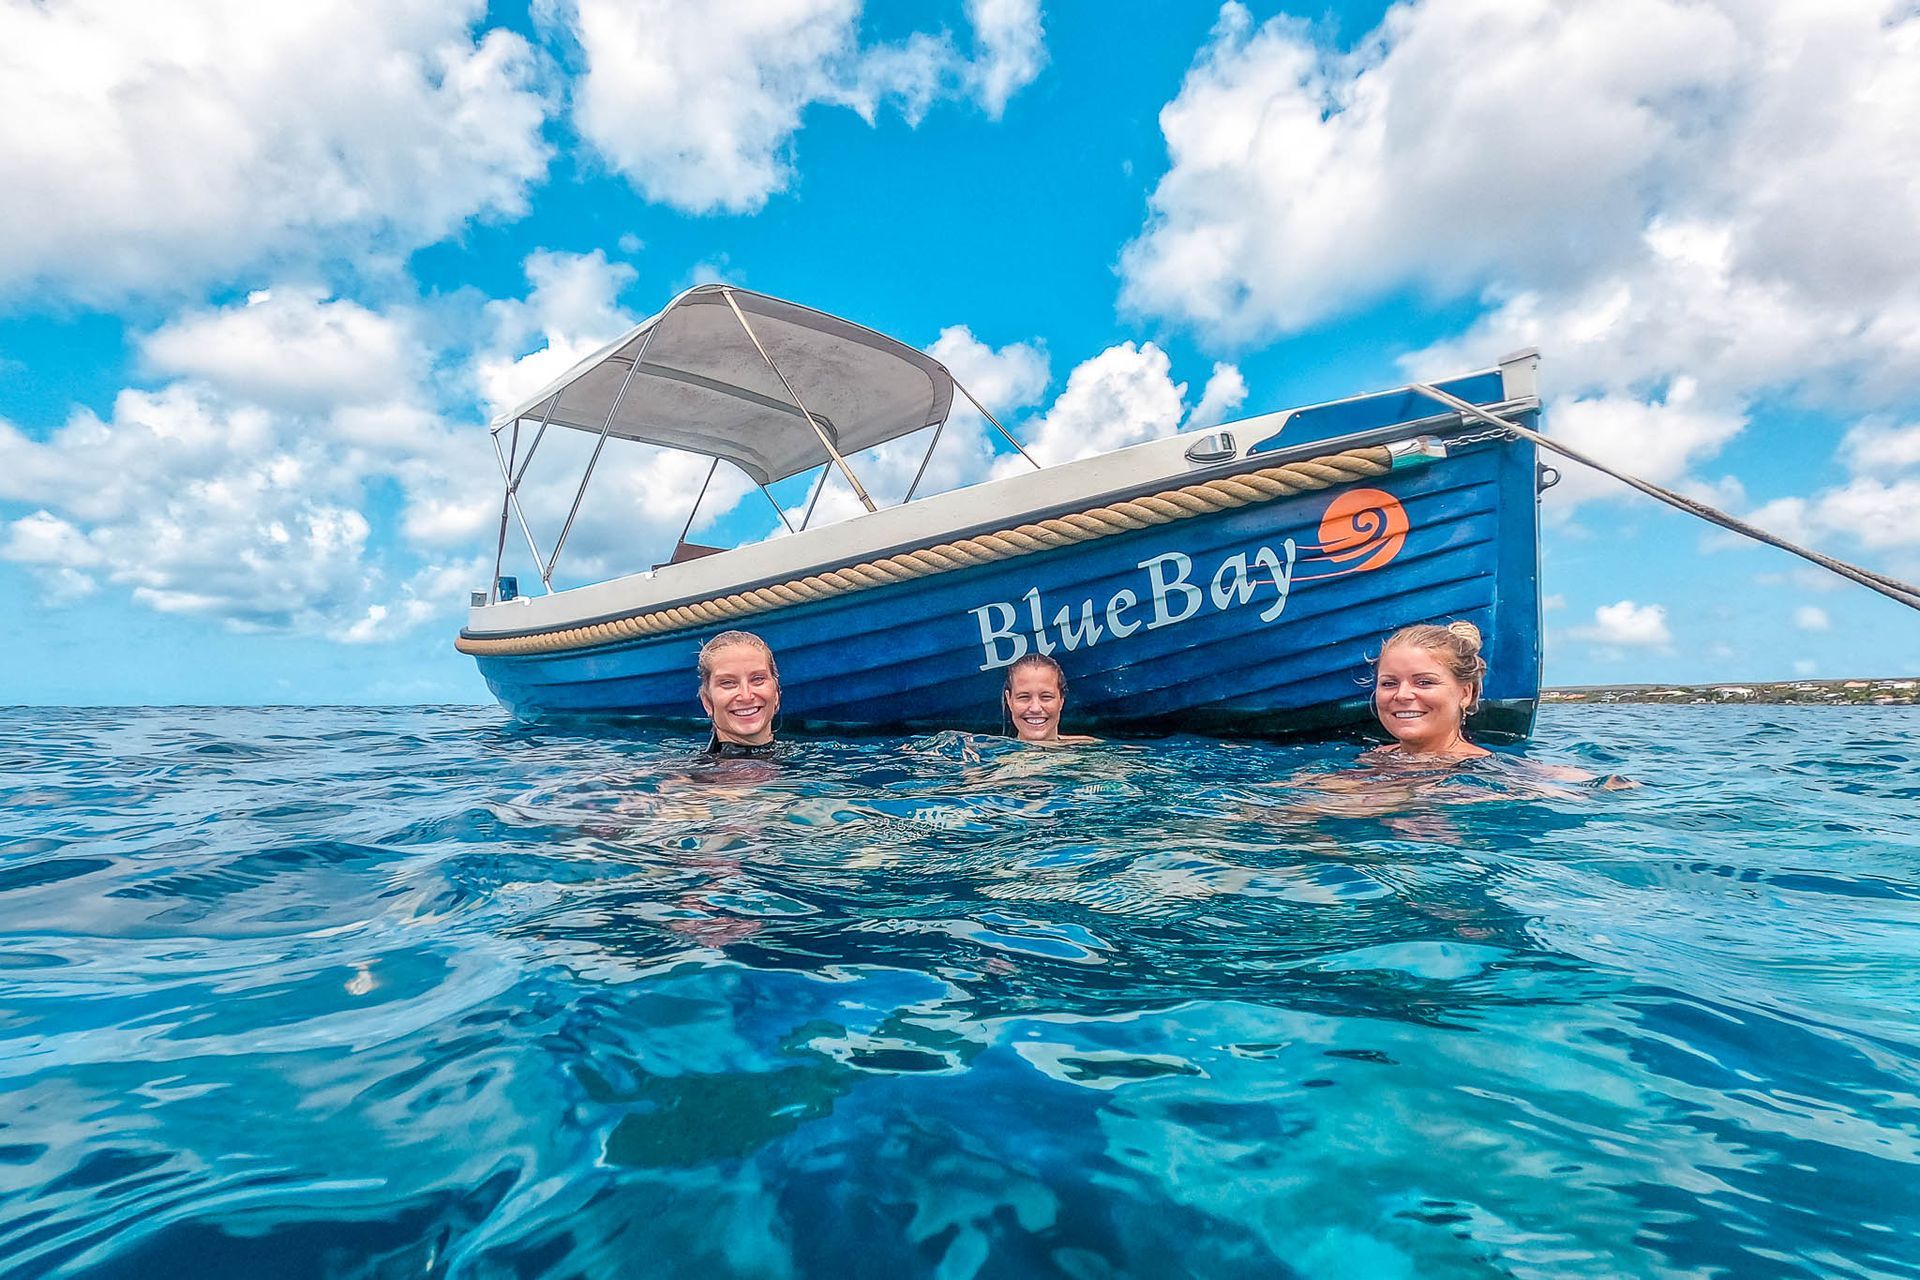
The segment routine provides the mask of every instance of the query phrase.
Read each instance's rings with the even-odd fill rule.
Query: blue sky
[[[1450,0],[1324,7],[1014,0],[862,5],[858,0],[535,0],[530,6],[388,0],[262,6],[230,0],[0,2],[0,477],[1,703],[483,702],[485,687],[449,643],[491,561],[498,497],[485,420],[691,283],[720,278],[843,314],[936,352],[1039,453],[1061,458],[1218,420],[1484,366],[1518,346],[1542,347],[1550,430],[1612,462],[1909,581],[1920,577],[1920,26],[1907,3],[1698,0]],[[1547,498],[1548,681],[1558,683],[1910,674],[1920,670],[1920,620],[1899,606],[1580,475]],[[568,582],[651,563],[670,545],[705,465],[644,450],[604,466],[560,570]],[[698,537],[762,537],[773,515],[739,484],[717,490]],[[997,461],[978,420],[960,420],[935,468],[943,485],[991,475]],[[573,494],[557,448],[528,501],[556,518]],[[900,453],[868,460],[881,492],[912,474]]]

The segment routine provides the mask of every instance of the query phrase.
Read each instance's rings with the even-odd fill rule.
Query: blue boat
[[[1116,734],[1186,732],[1259,737],[1323,734],[1372,723],[1368,666],[1386,634],[1410,622],[1468,619],[1488,637],[1486,695],[1469,728],[1479,736],[1510,740],[1530,733],[1539,693],[1538,490],[1550,472],[1504,423],[1538,428],[1535,352],[1463,376],[1258,416],[941,493],[877,507],[852,467],[857,453],[923,431],[931,458],[961,386],[929,355],[840,318],[728,285],[693,288],[491,426],[504,485],[493,590],[478,592],[456,646],[473,657],[496,698],[521,719],[610,717],[703,725],[693,669],[698,645],[726,628],[756,631],[778,655],[785,727],[834,732],[998,728],[1003,668],[1030,650],[1052,655],[1070,679],[1073,727]],[[690,450],[742,471],[760,488],[811,470],[843,476],[866,510],[846,520],[728,549],[680,543],[667,563],[587,586],[553,590],[552,573],[602,449],[615,440]],[[556,427],[597,437],[570,514],[547,552],[519,510],[518,486],[539,443]],[[502,572],[510,524],[517,517],[544,590],[522,594]]]

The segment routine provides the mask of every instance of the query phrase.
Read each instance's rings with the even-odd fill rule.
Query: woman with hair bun
[[[1395,741],[1381,750],[1381,754],[1453,761],[1487,756],[1491,753],[1467,740],[1464,730],[1466,718],[1479,707],[1487,665],[1481,654],[1482,641],[1479,629],[1470,622],[1455,621],[1445,625],[1421,624],[1401,628],[1390,636],[1375,662],[1374,710],[1382,725]]]

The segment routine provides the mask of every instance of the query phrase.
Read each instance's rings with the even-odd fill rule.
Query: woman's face
[[[1059,718],[1065,701],[1055,674],[1045,667],[1034,665],[1016,671],[1003,697],[1018,738],[1023,741],[1035,742],[1056,740],[1059,735]]]
[[[1451,673],[1433,651],[1404,643],[1383,652],[1376,667],[1374,703],[1376,714],[1387,731],[1407,750],[1423,754],[1442,751],[1461,740],[1464,717],[1473,699],[1473,691]]]
[[[711,655],[709,673],[701,688],[700,699],[711,720],[718,740],[746,745],[760,745],[772,741],[774,719],[779,707],[779,686],[767,654],[757,646],[742,644],[725,647]]]

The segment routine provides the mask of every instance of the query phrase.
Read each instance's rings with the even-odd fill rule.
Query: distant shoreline
[[[1719,704],[1756,705],[1786,705],[1903,706],[1920,704],[1920,677],[1895,677],[1891,678],[1815,680],[1703,684],[1636,684],[1558,687],[1542,690],[1542,704],[1624,703],[1680,705]]]

